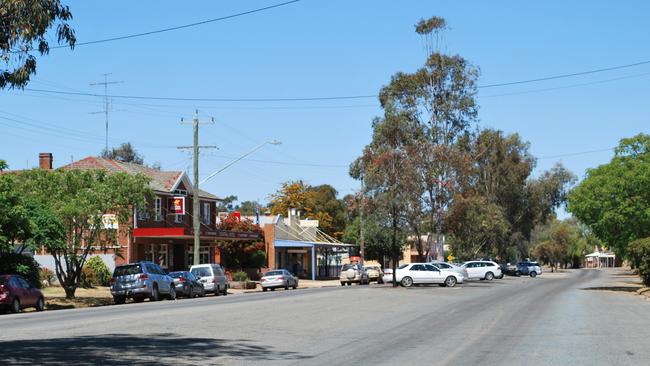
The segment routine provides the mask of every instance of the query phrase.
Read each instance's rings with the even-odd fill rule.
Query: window
[[[148,207],[145,203],[145,207],[137,211],[137,217],[139,221],[144,221],[149,219]]]
[[[435,265],[440,268],[442,268],[447,269],[452,267],[448,264],[444,263],[436,263]]]
[[[425,271],[425,269],[423,265],[419,264],[415,264],[409,269],[412,271]]]
[[[30,287],[30,286],[23,278],[19,277],[15,277],[15,278],[20,285],[20,287],[24,288],[25,289],[29,289]]]
[[[183,221],[183,215],[177,214],[175,215],[174,216],[174,222],[177,223],[182,223]]]
[[[210,203],[206,202],[202,202],[202,210],[201,215],[202,223],[207,225],[211,223]]]
[[[425,266],[427,271],[439,271],[439,269],[433,265],[428,264],[426,265]]]
[[[157,221],[161,221],[162,219],[162,201],[160,197],[156,197],[158,198],[155,198],[154,215],[154,220]]]

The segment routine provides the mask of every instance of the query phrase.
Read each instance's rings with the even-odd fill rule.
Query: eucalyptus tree
[[[37,62],[33,52],[37,51],[41,55],[49,54],[50,46],[48,36],[51,28],[57,27],[53,35],[59,44],[69,45],[72,49],[76,41],[75,33],[68,22],[72,19],[72,14],[67,6],[61,4],[61,0],[1,0],[0,5],[0,59],[6,66],[0,69],[0,89],[9,88],[22,88],[29,82],[30,76],[36,72]]]
[[[463,151],[457,147],[457,143],[471,134],[472,126],[477,121],[478,107],[475,99],[479,70],[459,55],[452,56],[444,54],[439,50],[446,23],[443,18],[433,17],[426,20],[421,20],[415,27],[416,32],[422,36],[426,55],[426,61],[424,66],[412,73],[398,73],[392,77],[391,82],[380,91],[380,101],[383,108],[390,106],[402,114],[406,114],[421,127],[423,131],[416,145],[417,165],[423,192],[421,205],[428,218],[429,231],[436,233],[436,242],[441,243],[443,220],[459,184],[456,163],[463,160]],[[437,250],[438,257],[442,255],[441,250]]]

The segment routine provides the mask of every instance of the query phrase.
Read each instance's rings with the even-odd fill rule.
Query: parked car
[[[159,266],[153,262],[143,261],[115,267],[110,283],[110,288],[115,304],[124,304],[127,298],[131,298],[136,302],[142,302],[146,297],[153,301],[160,301],[162,294],[170,300],[175,300],[176,293],[173,279]]]
[[[378,282],[376,283],[381,284],[384,282],[383,279],[384,274],[380,266],[372,265],[365,267],[365,268],[368,274],[369,283],[370,282]]]
[[[7,308],[14,313],[18,313],[22,311],[22,309],[30,307],[35,307],[37,311],[42,311],[45,307],[45,299],[41,291],[37,288],[33,287],[20,275],[0,275],[0,308]]]
[[[500,266],[496,263],[492,261],[468,261],[461,266],[466,269],[468,274],[468,279],[480,279],[491,280],[502,277],[502,272]]]
[[[274,290],[277,288],[283,288],[287,291],[290,287],[296,289],[298,286],[298,278],[288,271],[282,269],[280,270],[273,270],[268,272],[260,279],[260,283],[263,291],[267,291],[269,289]]]
[[[383,283],[392,283],[393,279],[393,272],[392,268],[387,268],[383,270]]]
[[[452,270],[465,278],[468,278],[468,273],[466,269],[459,265],[451,263],[445,262],[435,261],[429,262],[438,268],[443,269]]]
[[[358,264],[346,264],[342,266],[340,274],[340,280],[341,286],[350,285],[353,283],[357,283],[361,285],[369,284],[368,274],[364,267]]]
[[[177,296],[182,296],[186,297],[191,298],[198,296],[202,297],[205,296],[205,290],[203,285],[191,272],[185,271],[178,271],[176,272],[172,272],[169,274],[172,278],[174,282],[175,289]]]
[[[229,286],[228,280],[222,267],[218,264],[200,264],[191,266],[190,271],[193,275],[197,277],[203,285],[206,293],[213,293],[216,295],[227,295],[227,293]]]
[[[517,264],[516,275],[528,275],[533,278],[537,276],[542,274],[541,266],[536,262],[526,261],[522,261]]]
[[[416,284],[438,284],[441,286],[453,287],[458,283],[463,283],[464,277],[453,270],[449,269],[441,269],[429,263],[413,263],[400,266],[396,272],[397,281],[404,287],[410,287]]]
[[[501,264],[500,267],[504,275],[513,276],[517,276],[517,266],[510,263],[505,263],[507,264]]]

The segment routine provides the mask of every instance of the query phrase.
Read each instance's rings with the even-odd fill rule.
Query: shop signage
[[[170,213],[179,215],[183,215],[185,212],[185,197],[181,196],[177,196],[179,197],[173,197],[171,200],[170,209]]]
[[[118,229],[118,223],[117,216],[114,214],[106,214],[102,215],[102,225],[103,229]]]

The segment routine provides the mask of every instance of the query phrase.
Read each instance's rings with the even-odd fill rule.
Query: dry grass
[[[109,305],[113,303],[112,297],[108,287],[99,287],[86,289],[82,288],[78,288],[75,294],[75,298],[70,300],[65,298],[65,292],[62,287],[53,286],[43,289],[42,291],[46,299],[46,310],[54,310],[91,307]]]

